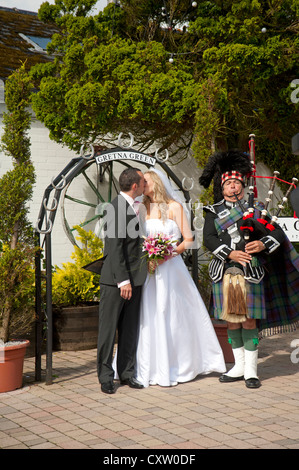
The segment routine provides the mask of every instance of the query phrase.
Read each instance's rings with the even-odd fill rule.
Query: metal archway
[[[76,244],[75,239],[72,233],[72,229],[68,224],[65,212],[64,202],[67,198],[75,203],[84,204],[95,209],[95,204],[89,201],[77,200],[66,194],[73,180],[81,175],[91,188],[100,202],[110,202],[112,195],[112,186],[117,191],[113,174],[113,169],[115,162],[124,166],[131,166],[137,163],[148,167],[159,165],[182,193],[186,202],[191,202],[189,190],[186,186],[167,165],[168,151],[163,159],[157,152],[152,156],[131,148],[133,137],[131,136],[130,147],[121,146],[95,153],[92,146],[88,154],[84,154],[83,145],[81,149],[80,156],[72,159],[62,171],[53,179],[44,192],[35,231],[37,251],[35,263],[36,295],[36,326],[35,377],[37,381],[41,381],[41,353],[43,322],[44,317],[47,325],[46,332],[47,337],[46,348],[46,384],[52,384],[52,338],[53,334],[52,319],[52,249],[51,234],[56,217],[59,204],[62,198],[62,207],[64,228],[71,243]],[[108,201],[98,188],[87,175],[87,171],[95,162],[97,166],[99,183],[104,175],[108,175]],[[198,274],[198,250],[191,250],[185,257],[185,261],[197,286]],[[42,275],[41,262],[41,253],[44,248],[45,252],[46,305],[44,310],[42,301],[41,288]],[[102,214],[95,214],[92,218],[84,221],[83,225],[100,218]],[[191,210],[191,222],[193,230],[196,218]]]

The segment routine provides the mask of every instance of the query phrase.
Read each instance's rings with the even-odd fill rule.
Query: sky
[[[14,8],[15,7],[21,10],[25,10],[35,12],[37,12],[40,6],[45,0],[0,0],[0,7]],[[107,4],[107,0],[98,0],[98,1],[95,7],[94,12],[95,14],[99,11],[103,9]],[[50,4],[55,4],[54,0],[47,0]]]

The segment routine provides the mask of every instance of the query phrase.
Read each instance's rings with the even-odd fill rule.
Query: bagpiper
[[[283,231],[259,203],[249,204],[245,197],[245,188],[254,170],[248,154],[238,150],[230,150],[225,152],[216,152],[210,158],[198,182],[207,189],[213,181],[214,203],[204,207],[205,221],[203,232],[203,244],[214,255],[209,265],[209,274],[212,281],[212,317],[227,321],[228,340],[232,347],[235,363],[231,370],[220,376],[219,380],[223,383],[245,380],[247,388],[257,388],[262,385],[257,373],[258,353],[258,345],[260,336],[294,330],[299,321],[299,256]],[[251,197],[253,193],[251,185]]]

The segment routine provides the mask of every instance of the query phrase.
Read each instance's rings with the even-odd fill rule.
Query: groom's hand
[[[130,300],[132,296],[132,287],[130,283],[125,285],[121,287],[120,288],[120,296],[126,300]]]

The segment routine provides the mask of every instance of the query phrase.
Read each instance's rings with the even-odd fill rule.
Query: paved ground
[[[109,396],[101,393],[96,374],[96,350],[77,352],[56,352],[53,356],[53,384],[34,383],[34,358],[26,358],[24,369],[24,387],[16,391],[0,394],[0,448],[7,449],[218,449],[299,449],[299,361],[299,331],[263,339],[260,344],[259,374],[263,385],[259,390],[248,390],[242,382],[231,384],[220,384],[217,374],[201,377],[191,382],[168,388],[156,386],[141,390],[135,390],[121,385],[115,395]],[[290,343],[298,338],[298,350]],[[45,357],[43,357],[43,368],[45,368]]]

